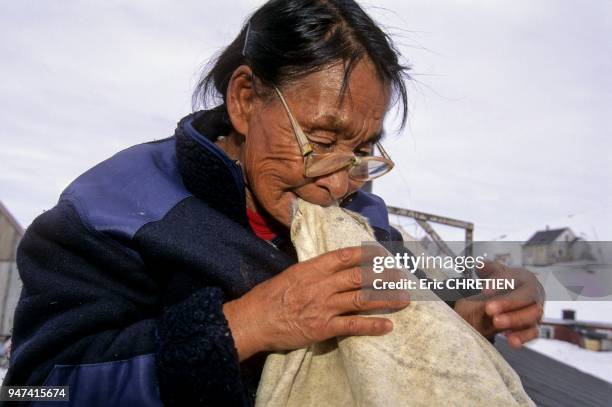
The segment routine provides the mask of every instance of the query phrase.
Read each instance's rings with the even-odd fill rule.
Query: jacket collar
[[[248,220],[246,214],[246,202],[242,169],[237,162],[232,161],[214,142],[220,134],[213,126],[215,111],[209,110],[196,112],[185,117],[179,122],[175,134],[178,166],[184,185],[192,194],[206,203],[206,204],[244,226],[248,226]]]

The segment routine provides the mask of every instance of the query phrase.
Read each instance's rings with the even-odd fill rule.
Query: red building
[[[612,324],[608,323],[588,321],[580,321],[576,320],[576,314],[574,310],[562,310],[562,319],[547,318],[543,319],[539,329],[539,336],[543,338],[560,340],[572,343],[589,350],[598,351],[612,351]]]

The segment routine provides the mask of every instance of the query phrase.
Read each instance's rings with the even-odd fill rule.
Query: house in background
[[[570,262],[582,260],[594,260],[589,244],[581,238],[577,237],[570,228],[550,229],[547,227],[545,230],[536,232],[526,243],[522,245],[522,264],[534,266],[548,266],[556,263],[565,262]]]
[[[23,229],[2,203],[0,201],[0,340],[2,341],[11,335],[13,323],[13,315],[21,290],[22,284],[17,270],[16,261],[16,249],[24,233]]]
[[[562,310],[562,319],[548,318],[544,318],[539,327],[539,337],[549,339],[555,339],[568,342],[589,350],[596,351],[612,351],[612,323],[585,321],[577,321],[575,310]]]

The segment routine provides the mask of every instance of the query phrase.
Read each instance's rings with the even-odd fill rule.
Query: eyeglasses
[[[387,173],[394,167],[394,163],[378,141],[375,145],[383,156],[358,156],[351,152],[347,153],[340,152],[320,153],[314,152],[313,146],[304,133],[301,127],[291,112],[282,94],[278,88],[274,87],[287,113],[301,152],[304,159],[304,176],[309,178],[316,177],[332,173],[344,168],[348,167],[348,174],[350,178],[356,181],[363,182],[370,181]]]

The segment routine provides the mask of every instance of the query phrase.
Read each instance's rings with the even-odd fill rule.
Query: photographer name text
[[[373,282],[373,288],[377,290],[412,290],[416,289],[435,290],[442,290],[444,289],[455,290],[512,290],[516,287],[513,279],[451,279],[439,280],[435,279],[427,280],[424,279],[416,281],[407,278],[403,278],[396,281],[386,281],[382,279],[375,279]]]

